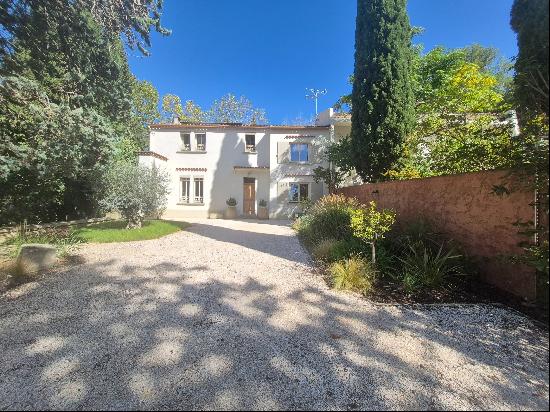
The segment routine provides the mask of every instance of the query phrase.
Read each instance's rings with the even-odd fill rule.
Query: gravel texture
[[[158,240],[115,244],[85,245],[79,253],[85,262],[52,274],[39,281],[11,290],[0,297],[0,409],[407,409],[548,409],[548,333],[525,317],[507,309],[486,305],[445,305],[423,306],[376,305],[355,295],[331,291],[312,268],[307,255],[285,222],[196,220],[189,229]]]

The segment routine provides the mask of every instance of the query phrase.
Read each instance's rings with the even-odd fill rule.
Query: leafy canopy
[[[101,200],[101,206],[108,211],[118,211],[128,222],[128,228],[141,227],[144,217],[152,215],[160,216],[165,208],[169,191],[169,177],[166,172],[155,167],[151,168],[125,162],[118,162],[111,165],[105,176],[104,185],[104,195]]]

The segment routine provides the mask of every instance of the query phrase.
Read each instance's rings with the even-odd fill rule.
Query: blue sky
[[[175,93],[185,100],[192,99],[204,108],[208,108],[213,100],[229,92],[247,96],[256,106],[265,108],[271,123],[276,124],[293,120],[298,117],[308,118],[315,113],[313,102],[305,99],[305,88],[326,88],[329,92],[319,100],[319,110],[329,107],[342,95],[351,90],[346,80],[353,70],[354,40],[356,1],[350,0],[280,0],[272,2],[253,0],[165,0],[163,24],[173,32],[169,37],[153,35],[152,56],[142,58],[137,51],[130,53],[130,65],[137,78],[152,81],[161,94]],[[509,16],[512,0],[409,0],[408,10],[412,25],[425,27],[425,33],[416,39],[428,50],[437,45],[453,48],[475,43],[497,47],[505,57],[513,57],[517,53],[516,38],[509,25]]]

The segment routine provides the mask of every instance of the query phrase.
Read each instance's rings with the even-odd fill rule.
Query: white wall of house
[[[310,200],[316,200],[328,191],[323,184],[314,182],[313,169],[322,163],[321,154],[324,146],[334,139],[334,126],[327,124],[311,127],[283,126],[199,125],[172,124],[168,125],[152,125],[150,132],[150,151],[140,156],[140,163],[149,166],[162,164],[170,175],[171,188],[165,217],[222,217],[229,197],[237,199],[237,213],[243,216],[244,178],[255,178],[256,200],[256,212],[259,200],[267,200],[270,218],[286,218],[301,210],[299,203],[290,198],[289,191],[299,186],[302,192],[306,191]],[[295,158],[291,153],[292,144],[307,145],[308,159]],[[256,151],[252,152],[246,149],[246,135],[254,135]],[[182,179],[189,179],[189,200],[182,198]],[[195,191],[195,181],[202,179],[202,200]],[[205,148],[199,147],[201,135],[206,135]],[[190,143],[190,147],[184,147],[185,143]]]

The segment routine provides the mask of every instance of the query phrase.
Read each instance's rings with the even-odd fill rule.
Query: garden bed
[[[481,282],[475,262],[464,253],[459,245],[424,219],[402,227],[388,220],[389,224],[380,225],[380,217],[391,216],[391,210],[377,210],[375,204],[363,205],[355,200],[340,195],[326,196],[311,207],[293,225],[305,247],[310,253],[328,284],[336,289],[358,292],[374,302],[397,304],[441,304],[494,303],[506,305],[544,322],[548,322],[548,310]],[[372,239],[376,239],[376,261],[371,255]]]

